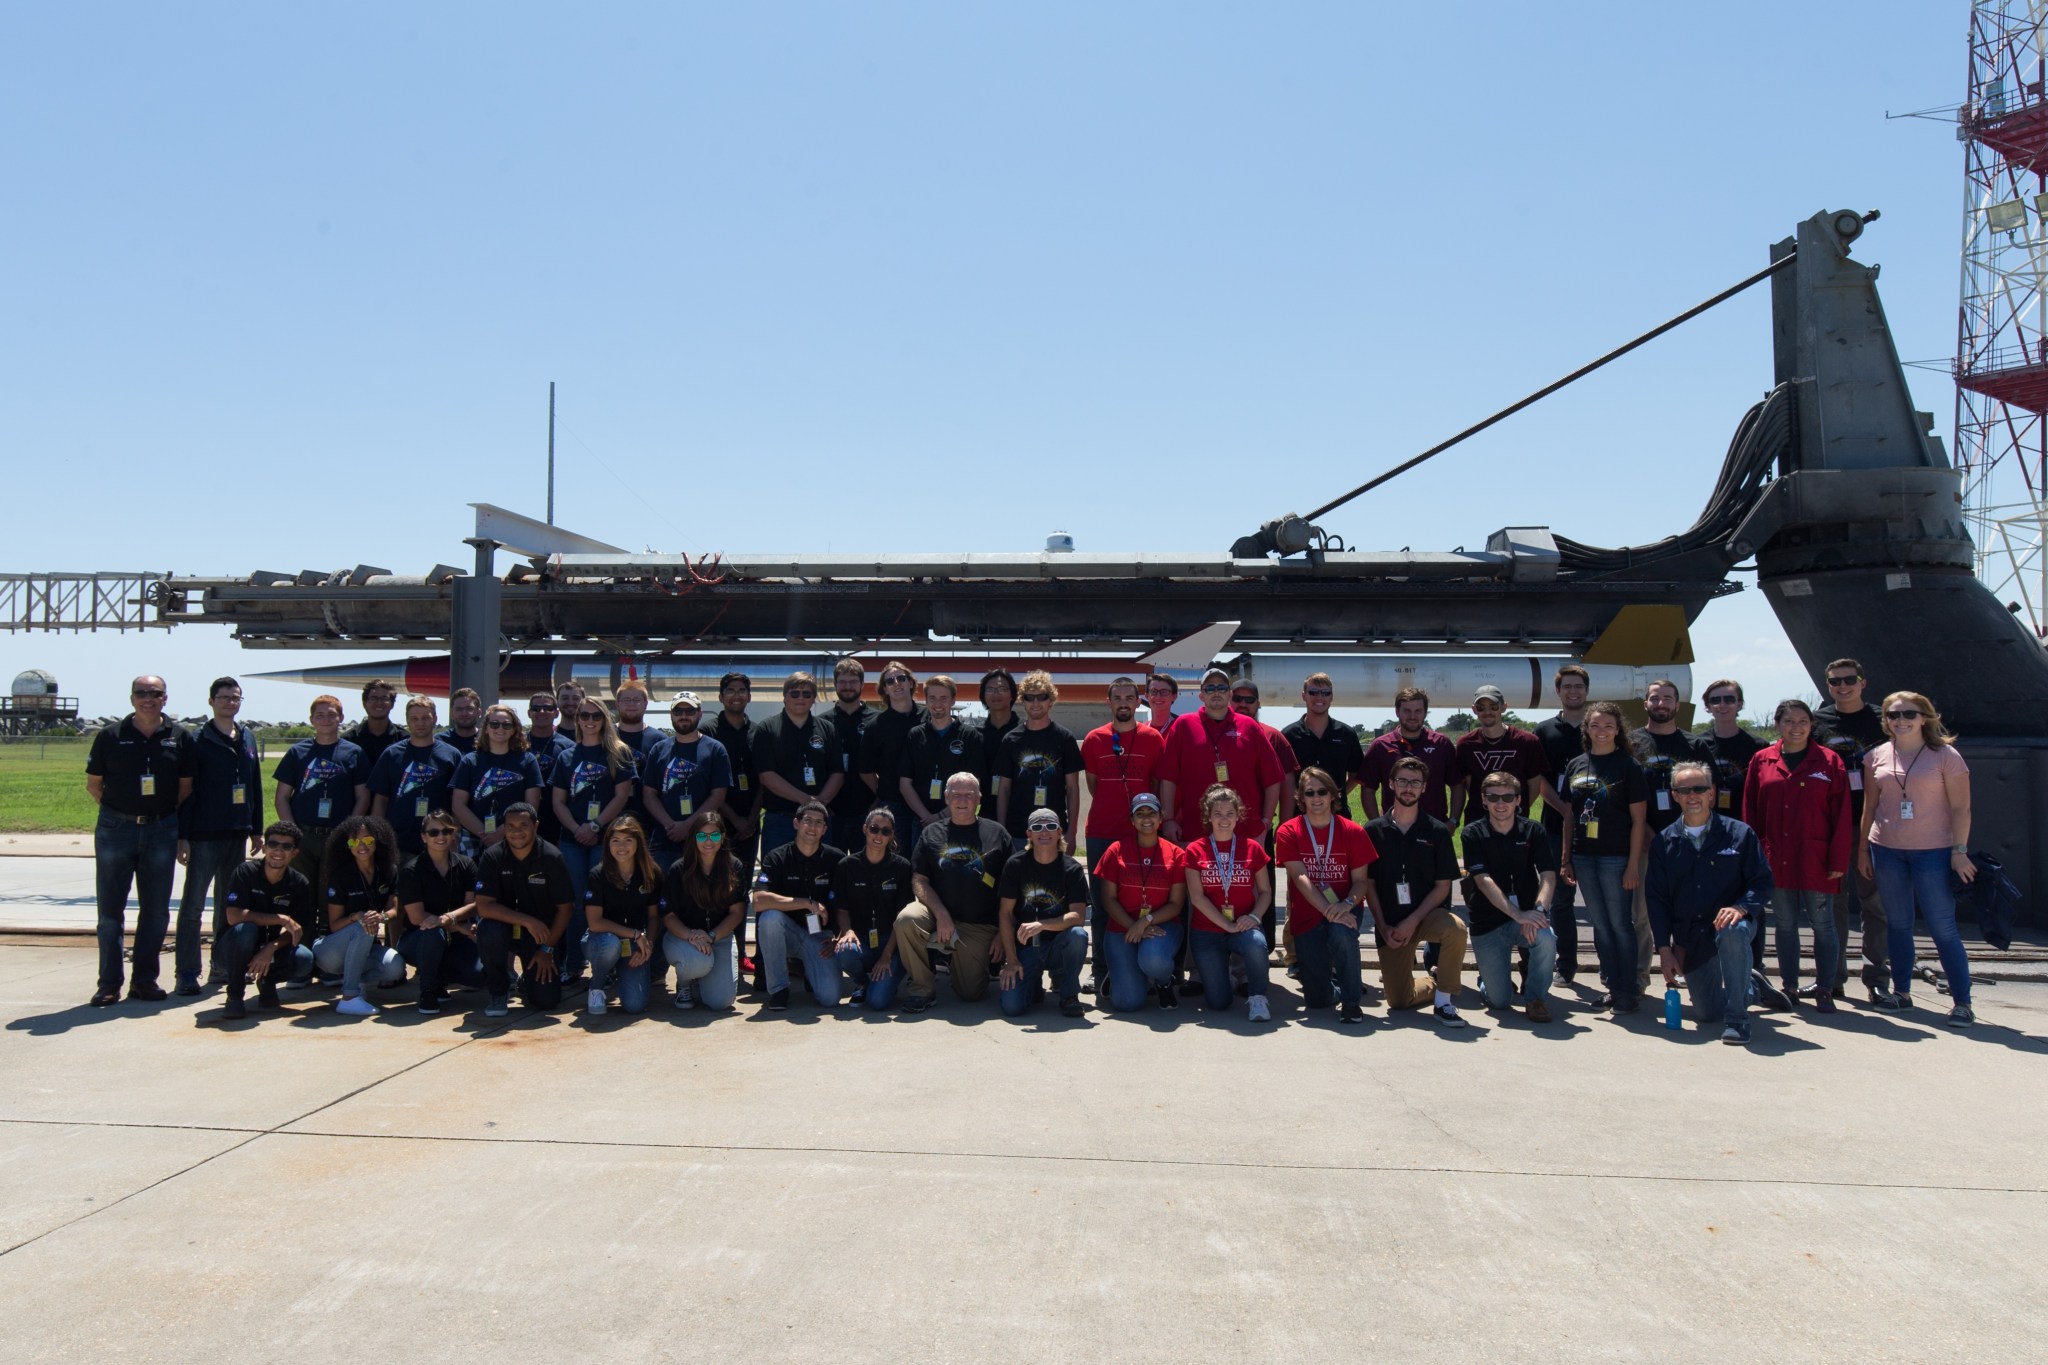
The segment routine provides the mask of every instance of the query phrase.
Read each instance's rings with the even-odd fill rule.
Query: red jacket
[[[1838,893],[1844,881],[1828,874],[1848,871],[1851,851],[1850,798],[1846,767],[1834,751],[1810,742],[1805,758],[1796,769],[1788,769],[1780,743],[1771,744],[1752,757],[1745,784],[1742,807],[1745,819],[1759,834],[1775,884],[1780,889]]]

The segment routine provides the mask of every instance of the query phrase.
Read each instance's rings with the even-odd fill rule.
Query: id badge
[[[877,950],[879,947],[879,930],[871,928],[867,934],[869,950]]]
[[[1723,810],[1727,810],[1731,808],[1732,793],[1724,790],[1718,793],[1717,800],[1718,807]]]
[[[1412,892],[1410,887],[1407,883],[1403,882],[1397,886],[1397,896],[1398,904],[1402,907],[1409,907],[1412,903]]]
[[[1511,909],[1518,911],[1521,909],[1518,896],[1511,894],[1508,898],[1508,903]]]
[[[1668,789],[1657,791],[1657,809],[1664,811],[1672,810],[1672,802],[1671,795]]]
[[[986,886],[992,888],[996,887],[996,878],[993,873],[985,872],[981,875],[981,879]]]
[[[416,799],[414,809],[415,818],[423,821],[429,813],[429,801],[424,795]]]
[[[742,773],[737,776],[737,783],[738,789],[742,792],[750,791],[750,774]]]
[[[822,926],[820,918],[816,913],[806,914],[806,928],[808,933],[815,934],[822,932]]]
[[[140,794],[144,797],[153,797],[156,793],[156,780],[153,772],[143,772],[140,777]]]
[[[600,807],[596,801],[592,800],[586,806],[586,821],[593,824],[598,822]]]
[[[688,817],[692,815],[694,809],[693,802],[688,795],[683,795],[677,803],[679,817]]]
[[[483,832],[487,836],[495,832],[497,820],[495,814],[486,814],[482,821]],[[423,807],[426,803],[423,799],[419,804]],[[425,813],[421,812],[423,819]]]
[[[1599,836],[1599,822],[1597,818],[1586,821],[1583,827],[1586,837],[1590,840],[1597,840]]]
[[[937,801],[942,799],[942,782],[935,776],[929,784],[929,795],[928,800]]]
[[[1861,792],[1863,788],[1863,775],[1859,768],[1850,770],[1848,776],[1849,788],[1850,792]]]
[[[1219,783],[1229,783],[1229,768],[1227,764],[1219,761],[1214,766],[1215,780]]]
[[[331,819],[333,803],[331,798],[323,798],[317,803],[316,815],[319,820],[324,821]]]
[[[1914,820],[1914,802],[1910,799],[1901,799],[1899,806],[1899,818],[1904,821]]]
[[[1047,805],[1047,787],[1041,784],[1035,787],[1033,801],[1034,808],[1041,808]]]
[[[802,783],[806,788],[816,784],[815,769],[807,763],[802,770]]]
[[[231,804],[238,806],[245,805],[247,798],[247,789],[245,785],[238,783],[231,787]]]

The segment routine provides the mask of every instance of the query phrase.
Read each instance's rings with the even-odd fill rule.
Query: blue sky
[[[1268,515],[1315,505],[1754,270],[1796,221],[1824,208],[1882,209],[1857,254],[1882,264],[1885,306],[1906,359],[1942,359],[1954,350],[1962,154],[1948,125],[1884,117],[1961,99],[1967,5],[1885,2],[1849,10],[1772,4],[1396,7],[1181,4],[617,6],[593,16],[528,5],[11,7],[0,20],[12,70],[0,93],[0,242],[0,370],[17,498],[0,570],[167,569],[189,574],[464,563],[472,499],[542,510],[547,382],[560,385],[558,520],[617,545],[673,551],[1036,549],[1055,527],[1089,550],[1221,549]],[[1737,419],[1771,381],[1767,298],[1760,289],[1326,519],[1360,548],[1476,546],[1502,524],[1537,522],[1593,544],[1641,543],[1685,527],[1699,512]],[[289,667],[310,656],[243,652],[220,630],[141,638],[0,636],[0,670],[46,666],[93,711],[118,711],[130,673],[161,670],[188,712],[215,673]],[[1725,670],[1745,680],[1754,707],[1812,689],[1754,591],[1709,608],[1696,631],[1702,681]],[[1949,434],[1954,390],[1944,374],[1912,369],[1916,398]],[[301,714],[304,689],[257,686],[249,715]]]

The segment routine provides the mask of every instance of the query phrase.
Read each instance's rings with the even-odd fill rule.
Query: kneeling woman
[[[1162,1009],[1176,1008],[1178,1001],[1172,978],[1184,931],[1181,919],[1186,891],[1183,881],[1183,850],[1159,837],[1162,814],[1160,799],[1149,792],[1133,796],[1130,817],[1137,838],[1112,842],[1097,864],[1107,928],[1102,948],[1108,967],[1108,1002],[1120,1013],[1141,1008],[1149,985]]]
[[[648,1001],[656,939],[664,909],[661,879],[641,824],[633,816],[619,816],[607,830],[604,860],[590,878],[585,900],[587,930],[583,947],[591,972],[587,1003],[588,1013],[600,1016],[607,1011],[607,980],[616,967],[620,1007],[628,1013],[643,1013]]]
[[[1007,1016],[1020,1016],[1044,994],[1043,975],[1050,972],[1062,1015],[1079,1018],[1084,1012],[1079,997],[1079,975],[1086,951],[1085,921],[1090,897],[1086,871],[1067,853],[1060,817],[1048,808],[1033,811],[1026,822],[1027,849],[1012,857],[1003,869],[999,884],[999,927],[997,945],[1002,957],[1000,1009]]]
[[[1200,970],[1206,1004],[1212,1012],[1228,1008],[1231,992],[1229,957],[1236,955],[1241,963],[1248,993],[1248,1019],[1259,1023],[1271,1019],[1267,997],[1269,945],[1261,921],[1273,899],[1270,860],[1259,840],[1237,831],[1245,810],[1240,796],[1230,787],[1216,783],[1204,795],[1202,809],[1206,836],[1190,842],[1186,850],[1185,882],[1191,925],[1191,950]]]
[[[377,1014],[378,1008],[366,995],[367,985],[387,986],[404,980],[405,966],[398,954],[377,941],[384,922],[397,916],[397,848],[395,835],[387,822],[371,816],[350,816],[329,836],[323,873],[326,928],[311,944],[315,968],[328,976],[340,973],[343,984],[338,1013],[361,1016]]]
[[[896,915],[912,902],[913,865],[896,850],[896,815],[891,806],[876,804],[863,821],[864,847],[845,856],[833,870],[831,903],[836,919],[837,936],[833,948],[848,1003],[874,1010],[891,1009],[905,971],[895,940]]]
[[[711,1010],[729,1010],[737,995],[732,940],[745,923],[746,896],[729,843],[729,829],[722,811],[702,813],[691,851],[671,865],[664,878],[664,952],[677,974],[676,1007],[680,1010],[698,1003]]]

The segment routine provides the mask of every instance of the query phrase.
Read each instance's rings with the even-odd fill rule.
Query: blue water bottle
[[[1664,1026],[1671,1030],[1680,1030],[1682,1025],[1682,1007],[1679,990],[1675,985],[1669,985],[1665,993],[1664,1000]]]

